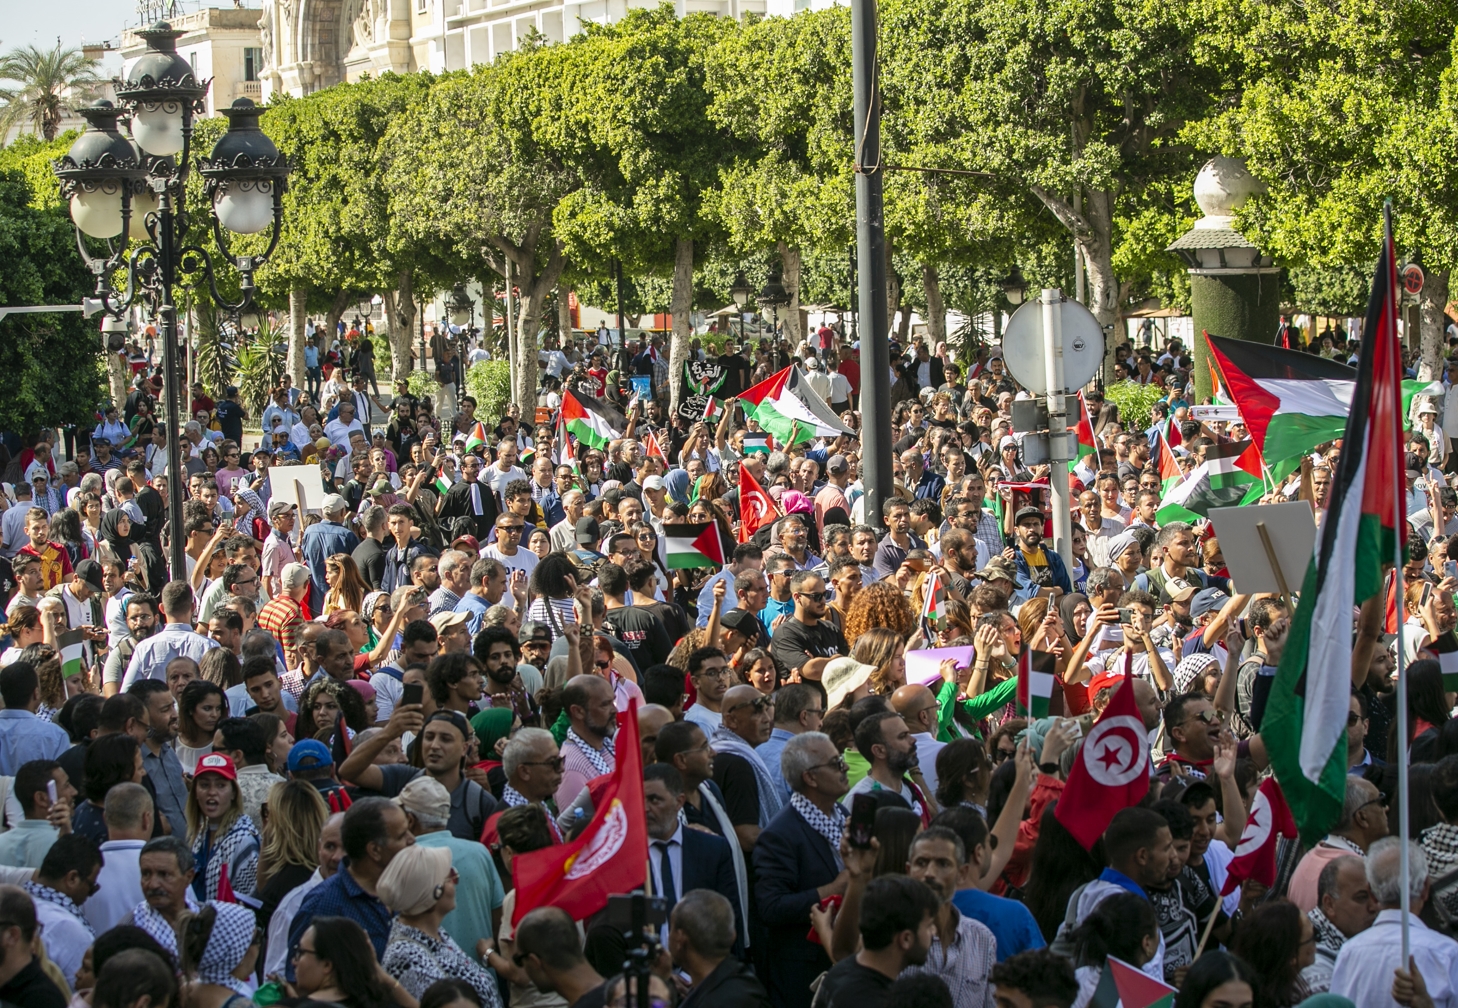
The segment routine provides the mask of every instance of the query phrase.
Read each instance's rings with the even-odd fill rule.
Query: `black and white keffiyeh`
[[[257,925],[254,913],[242,905],[213,900],[207,903],[216,910],[215,923],[196,970],[198,981],[225,987],[245,997],[252,997],[250,988],[232,975],[245,956],[252,942]]]
[[[604,751],[609,754],[615,756],[613,736],[605,737],[602,752],[589,745],[576,734],[574,729],[569,728],[566,734],[565,741],[578,747],[599,776],[612,773],[613,767],[603,756]]]
[[[70,897],[56,890],[32,881],[24,883],[24,890],[35,900],[47,902],[60,907],[72,915],[86,928],[87,932],[94,935],[94,930],[84,917],[81,910]]]
[[[791,805],[817,833],[826,839],[829,844],[838,869],[844,867],[839,852],[841,837],[849,816],[845,808],[837,802],[833,808],[833,816],[824,813],[811,802],[798,792],[791,792]]]
[[[507,783],[503,790],[501,804],[508,807],[517,807],[532,804],[527,798]],[[549,828],[558,843],[563,842],[563,837],[554,816],[544,807],[543,812]]]
[[[143,900],[132,910],[132,920],[135,925],[145,931],[165,949],[175,956],[178,954],[176,935],[172,926],[162,914],[151,906],[147,901]],[[184,894],[186,909],[195,913],[200,908],[189,887]]]

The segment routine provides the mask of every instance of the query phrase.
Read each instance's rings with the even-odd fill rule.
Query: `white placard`
[[[270,503],[281,500],[294,504],[302,513],[310,511],[320,512],[325,492],[318,463],[298,465],[272,467],[268,470],[271,492]]]
[[[1305,500],[1272,504],[1211,509],[1209,514],[1234,585],[1242,593],[1274,593],[1282,591],[1257,526],[1262,523],[1289,591],[1299,591],[1312,557],[1316,539],[1316,525],[1311,504]]]

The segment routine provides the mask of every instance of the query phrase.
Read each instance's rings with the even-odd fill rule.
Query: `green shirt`
[[[961,711],[972,721],[980,721],[1013,700],[1016,695],[1017,677],[1011,677],[984,693],[960,701]],[[938,691],[938,701],[940,705],[938,741],[949,742],[963,734],[960,728],[955,727],[954,716],[959,706],[957,683],[944,681]]]
[[[501,907],[504,897],[504,891],[493,860],[482,843],[457,838],[446,829],[416,837],[416,844],[428,847],[445,847],[451,851],[453,865],[459,876],[456,894],[456,908],[442,920],[442,928],[473,961],[477,961],[476,944],[479,939],[493,937],[492,911]]]

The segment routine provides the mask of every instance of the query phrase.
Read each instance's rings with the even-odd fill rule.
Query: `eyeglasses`
[[[1194,720],[1199,720],[1208,725],[1212,725],[1217,723],[1221,720],[1219,714],[1213,710],[1204,710],[1196,713],[1187,718],[1186,724]]]
[[[773,698],[769,696],[761,696],[761,697],[735,705],[723,713],[728,714],[746,707],[752,707],[755,713],[761,713],[767,708],[773,708]]]
[[[696,677],[709,678],[721,678],[727,676],[730,672],[729,667],[719,667],[717,668],[703,668],[696,674]]]
[[[310,955],[318,957],[316,950],[306,948],[301,945],[295,945],[290,952],[290,959],[295,960],[304,955]]]
[[[842,756],[838,756],[834,759],[827,762],[809,767],[805,772],[813,772],[823,768],[834,768],[843,771],[848,770],[848,764]]]
[[[563,769],[565,765],[565,757],[558,756],[546,760],[538,761],[524,761],[519,765],[528,766],[547,766],[559,771]]]
[[[1003,749],[999,747],[994,749],[991,754],[992,762],[999,763],[1015,755],[1015,749]]]
[[[1349,711],[1347,718],[1347,727],[1354,727],[1361,719],[1361,715],[1357,712],[1353,712]]]
[[[524,529],[524,525],[505,525],[503,526],[497,526],[498,533],[513,534],[520,535]]]

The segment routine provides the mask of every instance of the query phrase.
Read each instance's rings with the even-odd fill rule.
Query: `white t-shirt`
[[[515,480],[527,480],[529,476],[520,468],[514,465],[504,472],[494,463],[485,468],[477,479],[481,482],[490,486],[497,496],[501,498],[507,486]]]
[[[1106,671],[1130,675],[1153,683],[1150,671],[1150,661],[1148,652],[1128,653],[1121,648],[1089,658],[1086,663],[1092,680]],[[1177,663],[1171,649],[1158,648],[1158,652],[1168,672],[1172,673],[1173,669]]]
[[[867,775],[852,788],[842,800],[848,807],[854,796],[858,794],[869,794],[878,790],[888,790],[871,776]],[[903,788],[899,795],[911,805],[912,809],[919,817],[923,811],[921,803],[915,800],[910,790],[906,788],[903,783]]]
[[[518,546],[514,556],[508,556],[501,551],[497,545],[493,544],[480,549],[480,556],[484,558],[493,558],[502,563],[508,571],[521,570],[530,578],[538,561],[538,556],[522,546]]]

